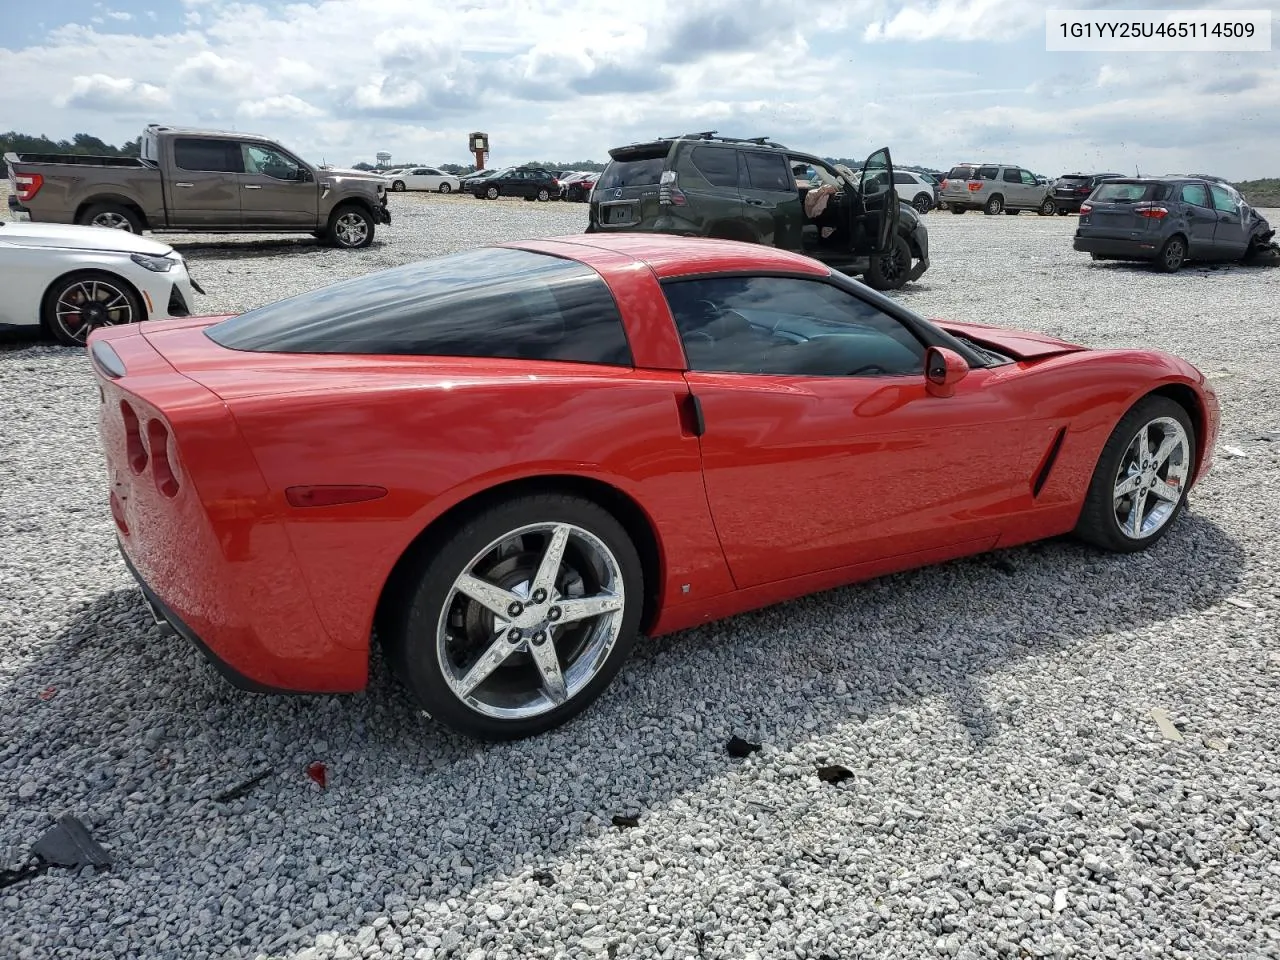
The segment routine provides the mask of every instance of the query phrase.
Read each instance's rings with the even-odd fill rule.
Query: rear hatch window
[[[604,190],[655,185],[659,183],[670,147],[669,141],[640,147],[622,148],[610,151],[611,160],[597,182],[597,189]]]
[[[621,318],[609,287],[597,272],[575,261],[517,249],[488,247],[422,261],[332,284],[252,310],[206,328],[206,337],[225,348],[248,352],[507,358],[632,366],[632,359]]]
[[[1091,199],[1094,204],[1103,203],[1134,203],[1162,199],[1164,192],[1161,184],[1152,183],[1108,181],[1099,186]]]

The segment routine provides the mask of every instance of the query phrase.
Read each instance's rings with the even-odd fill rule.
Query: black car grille
[[[168,303],[168,314],[172,317],[186,317],[190,316],[190,309],[177,286],[172,287]]]

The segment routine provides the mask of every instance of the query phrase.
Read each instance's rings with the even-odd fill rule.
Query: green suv
[[[588,233],[633,231],[729,239],[769,245],[804,253],[844,273],[861,276],[875,289],[896,289],[922,275],[929,266],[927,229],[916,211],[897,198],[888,148],[874,152],[859,172],[836,168],[814,155],[789,149],[766,138],[744,139],[721,137],[711,130],[610,149],[611,160],[591,192]]]

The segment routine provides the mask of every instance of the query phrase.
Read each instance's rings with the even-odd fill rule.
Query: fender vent
[[[1058,430],[1033,480],[1032,491],[1033,498],[1039,496],[1046,482],[1058,455],[1060,449],[1065,437],[1066,427],[1064,426]]]

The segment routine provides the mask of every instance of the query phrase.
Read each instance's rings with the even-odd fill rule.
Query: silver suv
[[[996,215],[1002,212],[1013,216],[1024,210],[1033,210],[1044,216],[1052,216],[1057,211],[1051,185],[1024,168],[1006,164],[962,164],[953,167],[942,181],[939,201],[954,213],[959,214],[971,209],[981,209],[986,215]]]

